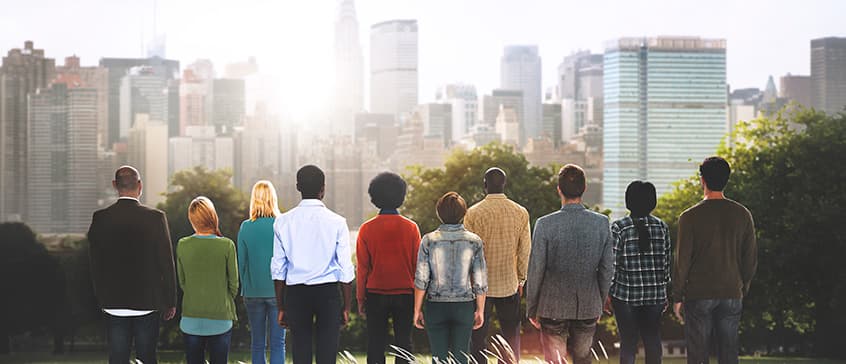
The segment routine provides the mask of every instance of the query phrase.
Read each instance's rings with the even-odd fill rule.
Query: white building
[[[204,167],[208,170],[233,169],[234,155],[233,137],[217,137],[214,126],[187,126],[184,136],[170,138],[169,142],[170,148],[168,161],[169,175],[198,166]]]
[[[416,20],[392,20],[371,25],[370,44],[370,112],[392,114],[399,117],[410,114],[418,103],[418,26]]]
[[[131,68],[128,74],[121,79],[120,90],[120,113],[119,134],[120,138],[128,137],[128,132],[133,126],[133,122],[137,114],[147,114],[151,120],[160,121],[167,126],[170,119],[170,107],[176,107],[170,105],[169,90],[169,78],[154,67],[140,66]]]
[[[519,146],[520,130],[520,125],[518,121],[517,115],[514,109],[502,106],[500,110],[495,126],[495,130],[500,136],[503,144],[510,144],[516,147]]]
[[[479,109],[477,92],[474,86],[461,84],[451,84],[443,87],[439,90],[436,96],[437,101],[441,103],[450,104],[452,111],[451,138],[452,142],[460,142],[464,137],[468,135],[478,121],[478,109]]]
[[[524,142],[526,138],[538,137],[541,133],[542,115],[541,57],[539,55],[537,46],[515,46],[505,46],[501,59],[500,74],[500,87],[503,89],[518,90],[522,91],[523,101],[521,117],[525,134],[520,140]]]
[[[334,48],[335,64],[335,73],[334,112],[332,132],[344,135],[353,135],[354,117],[356,113],[363,111],[364,94],[363,87],[363,58],[359,35],[359,26],[356,15],[354,0],[342,0],[339,5],[335,24],[335,44]]]
[[[168,191],[168,164],[164,161],[168,161],[168,126],[165,122],[158,120],[152,120],[148,114],[136,114],[133,126],[128,130],[128,151],[127,162],[139,170],[143,184],[143,193],[140,201],[152,207],[165,200],[163,194]]]

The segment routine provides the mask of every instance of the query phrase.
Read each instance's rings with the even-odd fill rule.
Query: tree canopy
[[[716,154],[728,159],[733,171],[725,192],[727,196],[745,205],[754,214],[759,250],[759,266],[748,297],[744,301],[745,309],[742,326],[744,344],[748,347],[765,347],[771,351],[794,351],[830,357],[846,356],[839,347],[846,318],[839,309],[846,304],[846,272],[840,266],[842,257],[846,256],[846,235],[839,228],[846,199],[846,114],[830,115],[800,108],[784,111],[770,118],[762,118],[739,124],[730,139],[735,141],[734,146],[723,143]],[[700,200],[702,193],[698,178],[692,177],[678,183],[673,191],[660,198],[655,214],[664,219],[675,233],[679,214]]]

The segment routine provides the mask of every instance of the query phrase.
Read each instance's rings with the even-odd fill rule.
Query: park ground
[[[105,354],[101,353],[87,352],[89,353],[77,353],[61,355],[52,355],[48,353],[19,353],[11,355],[0,355],[0,363],[28,363],[47,364],[51,363],[64,364],[107,363]],[[740,359],[740,364],[846,364],[846,361],[800,358],[744,357]],[[183,353],[178,351],[165,351],[160,353],[160,364],[173,364],[184,363]],[[230,356],[230,363],[250,363],[250,352],[232,352]],[[686,363],[684,358],[663,358],[663,364],[681,364]],[[538,360],[532,355],[524,354],[521,363],[526,364],[538,364]],[[366,363],[364,354],[353,354],[356,364],[362,364]],[[601,360],[596,363],[619,363],[618,359],[613,357],[608,360]],[[429,364],[428,357],[421,357],[423,363]],[[638,363],[643,363],[642,358],[639,358]],[[394,362],[390,358],[389,363]]]

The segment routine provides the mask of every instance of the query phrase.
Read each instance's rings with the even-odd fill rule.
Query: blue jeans
[[[707,364],[709,360],[710,337],[716,338],[718,363],[723,364],[738,364],[739,342],[738,331],[742,308],[742,299],[708,299],[706,300],[694,300],[684,302],[684,317],[685,323],[684,328],[687,347],[687,364]]]
[[[557,363],[562,362],[567,352],[571,353],[574,364],[587,364],[591,363],[592,357],[591,349],[596,328],[597,319],[580,320],[566,320],[550,319],[541,317],[539,320],[541,327],[541,344],[543,348],[546,363]]]
[[[660,333],[661,319],[664,309],[664,304],[655,305],[637,306],[616,299],[612,299],[613,308],[621,341],[620,364],[635,364],[639,340],[643,339],[645,354],[646,364],[660,364],[662,356],[662,346]]]
[[[245,297],[244,299],[250,326],[251,340],[252,364],[264,364],[266,357],[266,345],[269,333],[270,346],[270,364],[284,364],[285,360],[285,343],[286,331],[278,324],[277,319],[278,310],[275,298],[267,298]]]
[[[209,364],[227,364],[231,337],[231,329],[225,333],[217,335],[207,336],[202,336],[187,334],[183,333],[186,350],[186,364],[205,364],[205,352],[209,351]]]
[[[157,363],[157,359],[156,350],[159,331],[159,315],[156,311],[149,314],[141,316],[126,317],[114,316],[107,314],[109,329],[109,364],[125,364],[129,362],[132,349],[132,344],[134,340],[137,359],[144,363],[149,363],[153,364]]]

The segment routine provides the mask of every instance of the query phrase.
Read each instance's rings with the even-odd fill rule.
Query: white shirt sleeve
[[[281,225],[281,218],[277,218],[274,224],[273,255],[270,265],[271,276],[273,280],[278,280],[283,281],[287,279],[288,261],[284,248]]]
[[[341,275],[338,280],[343,283],[351,283],[355,277],[355,269],[352,263],[352,254],[351,249],[350,234],[345,220],[342,219],[338,226],[336,253],[336,257],[341,270]]]

